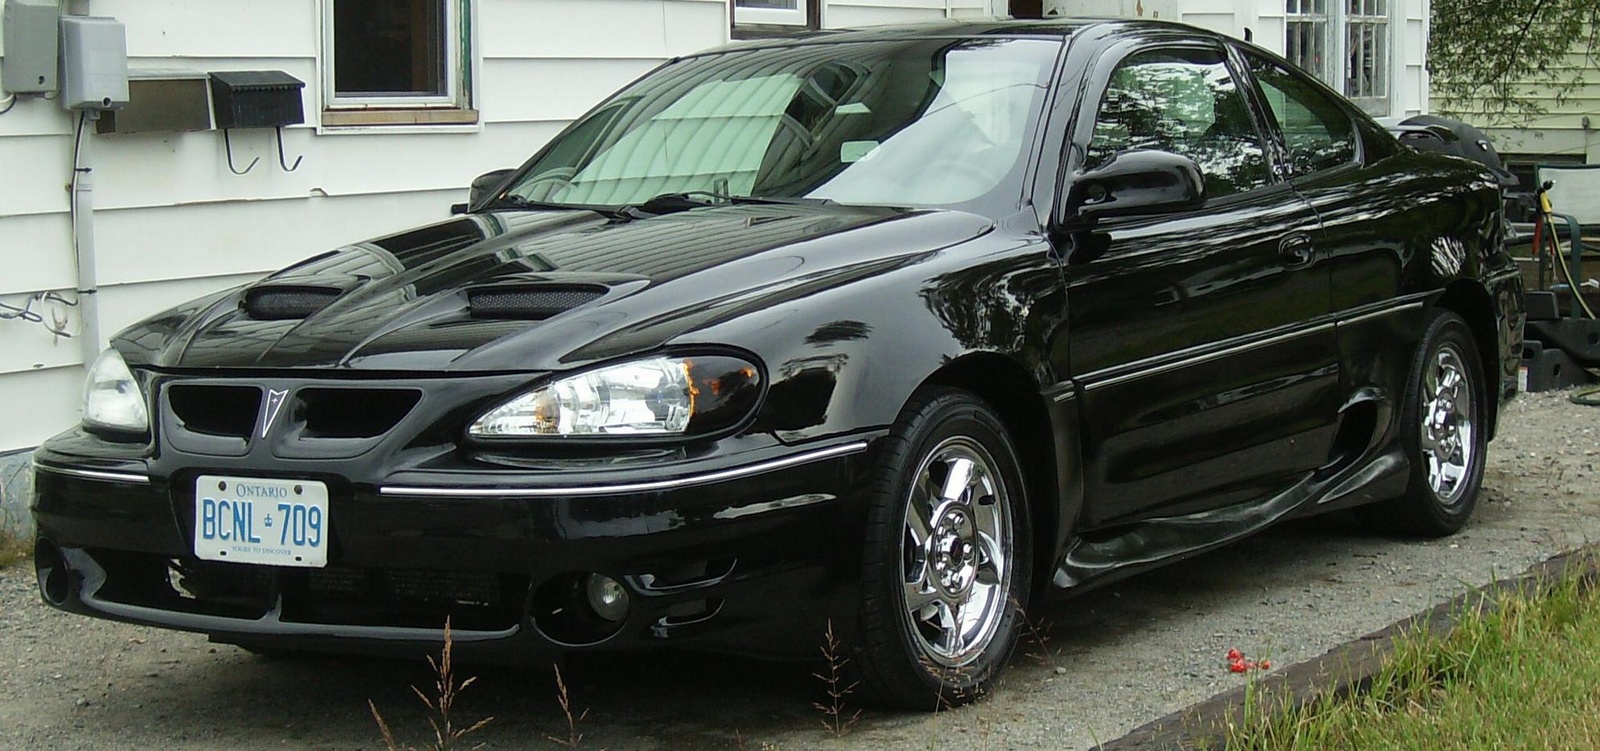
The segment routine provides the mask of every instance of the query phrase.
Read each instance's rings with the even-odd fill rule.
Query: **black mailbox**
[[[223,71],[209,73],[216,127],[223,129],[240,128],[276,127],[304,123],[304,118],[301,91],[305,86],[304,82],[282,71]]]

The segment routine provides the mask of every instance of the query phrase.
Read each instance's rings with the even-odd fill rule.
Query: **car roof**
[[[1117,34],[1134,33],[1141,31],[1170,34],[1176,32],[1218,39],[1223,37],[1214,32],[1185,24],[1161,20],[1081,17],[1053,17],[1042,19],[964,19],[878,26],[856,29],[821,30],[789,36],[748,40],[704,51],[710,53],[744,49],[836,43],[871,42],[947,38],[1016,37],[1070,38],[1092,28]]]

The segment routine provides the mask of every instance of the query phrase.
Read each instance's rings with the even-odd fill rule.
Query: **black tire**
[[[882,705],[931,711],[972,701],[987,692],[1015,646],[1018,626],[1030,591],[1033,564],[1028,504],[1016,451],[1002,421],[990,407],[969,393],[950,389],[921,391],[904,409],[892,430],[869,493],[858,642],[853,648],[853,660],[867,694]]]
[[[1405,495],[1360,509],[1364,523],[1381,533],[1431,537],[1447,536],[1461,530],[1473,513],[1481,484],[1487,447],[1488,392],[1476,342],[1466,322],[1452,311],[1438,311],[1429,323],[1413,363],[1402,410],[1400,439],[1411,468]]]

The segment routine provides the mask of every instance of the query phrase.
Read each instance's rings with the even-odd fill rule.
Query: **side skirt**
[[[1313,472],[1283,492],[1261,500],[1186,515],[1151,519],[1122,526],[1109,535],[1079,536],[1071,542],[1053,570],[1051,589],[1058,593],[1080,591],[1209,551],[1260,531],[1286,519],[1317,514],[1397,496],[1404,491],[1410,466],[1398,445],[1332,476]]]

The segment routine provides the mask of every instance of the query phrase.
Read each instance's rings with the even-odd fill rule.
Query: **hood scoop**
[[[344,275],[320,275],[314,276],[269,278],[245,291],[239,306],[252,318],[258,320],[284,320],[305,319],[321,311],[366,278]]]
[[[318,312],[329,305],[342,294],[342,290],[332,288],[304,286],[275,286],[248,290],[241,305],[250,317],[259,320],[304,319]]]
[[[609,291],[606,286],[587,284],[517,284],[478,287],[467,291],[470,314],[473,318],[487,319],[542,320],[587,304],[604,296]]]

